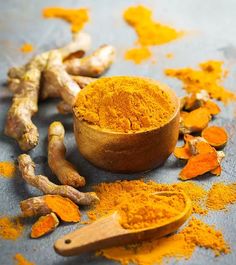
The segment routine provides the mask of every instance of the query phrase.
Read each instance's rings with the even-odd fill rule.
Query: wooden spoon
[[[147,228],[134,230],[125,229],[120,225],[119,221],[120,217],[118,212],[103,218],[89,225],[83,227],[62,237],[55,242],[54,247],[57,253],[64,256],[68,256],[77,255],[85,252],[98,250],[100,249],[133,243],[135,243],[139,241],[146,240],[152,237],[162,237],[171,233],[175,231],[187,220],[191,213],[191,201],[188,196],[182,193],[185,201],[185,207],[183,211],[178,215],[169,220],[161,225],[157,226],[152,226]],[[174,195],[179,194],[179,192],[167,191],[162,192],[154,193],[161,196],[170,196]]]

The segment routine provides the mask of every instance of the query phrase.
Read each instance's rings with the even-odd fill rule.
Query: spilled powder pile
[[[229,185],[222,183],[215,183],[217,184],[213,184],[213,185],[210,190],[209,190],[207,199],[206,204],[207,207],[212,210],[221,210],[226,209],[227,206],[236,202],[236,183],[228,184]]]
[[[96,125],[103,129],[112,130],[118,132],[129,132],[144,131],[160,127],[166,123],[172,117],[174,110],[174,105],[171,101],[170,97],[163,91],[164,85],[154,82],[150,80],[136,77],[107,77],[105,78],[101,78],[87,86],[78,95],[74,108],[74,113],[78,119],[86,121],[91,124]]]
[[[29,261],[20,253],[16,253],[15,257],[14,255],[15,265],[34,265],[36,264]]]
[[[125,59],[127,60],[131,60],[135,62],[136,64],[140,64],[141,63],[145,60],[149,59],[151,57],[151,53],[150,49],[145,46],[141,46],[143,47],[133,48],[132,48],[126,51],[125,55]]]
[[[145,46],[156,45],[160,45],[165,44],[178,38],[182,36],[184,32],[180,32],[169,26],[160,23],[156,21],[152,18],[152,11],[148,8],[139,4],[138,6],[132,6],[125,10],[123,15],[124,19],[128,24],[134,28],[138,37],[138,43],[141,47],[140,49],[128,50],[124,57],[127,59],[132,60],[137,63],[137,58],[139,58],[139,63],[144,60],[151,56],[151,53],[144,52],[144,49],[149,49]]]
[[[11,218],[7,216],[2,216],[4,217],[0,217],[0,238],[2,238],[8,240],[15,240],[19,238],[22,234],[24,228],[22,222],[21,224],[20,218]]]
[[[99,254],[113,260],[118,261],[123,265],[126,265],[130,263],[134,264],[143,265],[150,265],[163,263],[164,259],[173,258],[177,259],[182,258],[189,259],[193,253],[196,247],[201,247],[213,250],[216,256],[220,255],[221,253],[226,254],[230,252],[230,249],[228,245],[225,241],[223,236],[221,232],[199,220],[195,218],[192,218],[187,226],[183,230],[176,234],[172,235],[168,237],[164,237],[160,239],[153,239],[139,244],[122,247],[116,247],[108,249],[102,250]]]
[[[34,50],[33,46],[29,43],[25,43],[21,46],[20,50],[24,53],[28,53],[33,51]]]
[[[9,161],[4,161],[0,162],[0,175],[1,177],[10,178],[14,176],[16,171],[16,167],[14,163]]]
[[[89,20],[88,11],[86,8],[74,9],[68,9],[60,7],[49,7],[44,9],[43,10],[43,16],[46,18],[60,18],[66,21],[71,24],[71,31],[73,32],[77,32],[81,30],[84,26],[87,21]]]
[[[201,214],[205,214],[207,210],[203,208],[204,206],[205,197],[207,193],[201,186],[196,184],[192,182],[181,182],[174,184],[161,184],[151,181],[145,183],[144,181],[140,180],[135,180],[133,181],[119,181],[112,183],[102,183],[96,186],[95,185],[95,190],[98,197],[99,197],[100,201],[93,209],[88,212],[88,216],[91,220],[95,220],[103,216],[113,213],[114,211],[118,211],[125,205],[131,209],[131,207],[141,207],[144,213],[148,215],[149,210],[142,208],[143,204],[145,200],[141,201],[141,198],[145,198],[151,194],[161,191],[184,191],[190,198],[192,200],[193,212]],[[175,207],[184,207],[181,203],[171,201]],[[150,207],[155,207],[152,203]],[[132,202],[136,201],[136,203]]]
[[[199,70],[195,70],[191,68],[175,69],[166,69],[165,72],[167,76],[173,77],[177,78],[183,82],[183,88],[189,93],[196,93],[202,90],[206,90],[212,98],[223,101],[225,103],[231,100],[236,100],[236,94],[235,94],[228,90],[223,87],[222,82],[227,75],[227,71],[222,68],[223,62],[219,61],[208,61],[202,63],[199,65],[200,69]]]

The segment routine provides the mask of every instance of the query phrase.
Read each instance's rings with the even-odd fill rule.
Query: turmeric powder
[[[79,119],[100,127],[104,129],[112,130],[118,132],[134,132],[154,129],[163,126],[171,117],[174,111],[174,106],[169,96],[162,89],[162,85],[158,83],[150,81],[146,79],[135,77],[104,77],[106,78],[101,78],[85,87],[78,95],[75,105],[73,109],[76,116]]]
[[[141,46],[143,47],[133,48],[132,48],[126,51],[125,56],[124,56],[126,60],[131,60],[135,62],[137,64],[139,64],[146,60],[150,58],[152,54],[151,55],[151,51],[145,46]]]
[[[125,59],[132,60],[137,64],[141,63],[142,61],[147,59],[151,56],[151,52],[148,46],[153,45],[161,45],[167,43],[176,39],[182,36],[183,32],[178,31],[171,27],[160,23],[156,21],[152,18],[152,11],[148,8],[139,4],[138,6],[132,6],[126,9],[123,15],[124,20],[131,26],[133,27],[136,32],[138,36],[138,43],[141,47],[131,49],[127,51],[125,55]]]
[[[0,218],[0,238],[6,239],[9,240],[15,240],[19,238],[22,235],[24,227],[20,219],[21,218],[12,218],[7,216],[3,216],[1,217]]]
[[[227,207],[228,205],[236,202],[236,183],[229,184],[219,183],[218,183],[213,184],[213,185],[208,193],[208,195],[206,203],[207,208],[208,208],[211,210],[220,210],[227,209]]]
[[[44,216],[41,216],[33,225],[31,229],[31,237],[34,238],[38,238],[43,236],[51,232],[58,226],[59,222],[58,218],[57,217],[54,213],[51,213]]]
[[[124,15],[123,14],[124,19],[128,24],[134,28],[138,36],[138,42],[142,45],[148,46],[149,45],[159,45],[167,43],[176,39],[182,36],[183,32],[176,31],[175,29],[170,27],[171,26],[164,25],[152,19],[152,11],[148,8],[139,4],[138,6],[132,6],[125,10]]]
[[[14,163],[9,161],[1,161],[0,164],[0,176],[7,178],[11,178],[15,175],[16,167]]]
[[[114,247],[109,249],[105,249],[97,253],[107,258],[112,260],[119,261],[122,265],[126,265],[130,263],[138,265],[148,265],[161,264],[164,260],[172,258],[179,259],[181,258],[188,259],[191,257],[196,248],[196,247],[200,247],[213,250],[216,256],[222,254],[226,254],[230,253],[230,248],[226,241],[225,241],[221,231],[215,229],[214,226],[211,226],[195,218],[192,218],[187,226],[181,231],[176,234],[166,237],[159,239],[154,238],[148,241],[143,242],[139,244],[131,245],[123,247]]]
[[[219,61],[215,61],[211,60],[213,61],[208,61],[204,62],[199,65],[200,70],[196,70],[189,68],[185,68],[177,70],[173,69],[166,69],[165,72],[167,76],[174,77],[180,79],[183,83],[183,88],[189,93],[196,93],[201,90],[205,90],[209,93],[210,97],[219,100],[223,101],[225,104],[231,100],[236,100],[236,94],[230,91],[223,87],[222,82],[227,73],[222,67],[223,62]]]
[[[34,263],[29,261],[20,253],[16,253],[14,257],[15,263],[15,265],[37,265]]]
[[[71,24],[71,31],[73,32],[77,32],[81,30],[84,26],[87,21],[89,20],[88,9],[84,8],[76,9],[68,9],[60,7],[49,7],[43,9],[43,16],[46,18],[59,18],[63,19],[69,23]]]
[[[28,53],[33,51],[34,50],[33,46],[29,43],[25,43],[21,46],[20,50],[24,53]]]
[[[141,193],[136,195],[126,202],[122,202],[118,210],[121,217],[120,223],[124,228],[129,229],[140,229],[148,227],[161,225],[172,219],[181,213],[185,208],[185,201],[183,196],[181,193],[177,193],[170,196],[166,196],[158,195],[158,193],[150,194],[145,194]]]

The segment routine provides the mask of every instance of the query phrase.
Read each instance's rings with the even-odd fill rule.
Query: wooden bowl
[[[99,127],[80,120],[74,115],[74,133],[78,148],[80,152],[89,162],[98,167],[112,172],[129,173],[148,171],[164,163],[164,162],[174,150],[179,134],[179,111],[180,105],[178,97],[176,95],[169,87],[154,80],[147,78],[139,77],[149,82],[154,83],[158,85],[160,89],[164,90],[170,97],[175,107],[175,110],[168,122],[161,127],[152,129],[147,131],[142,131],[131,133],[126,133],[114,132],[110,130],[104,130]]]

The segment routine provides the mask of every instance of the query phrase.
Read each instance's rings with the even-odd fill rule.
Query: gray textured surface
[[[1,84],[0,99],[0,161],[7,160],[15,160],[20,151],[14,141],[4,136],[3,131],[5,115],[11,100],[11,96],[4,85],[7,69],[11,66],[21,64],[27,61],[31,56],[20,53],[19,48],[23,42],[27,41],[37,47],[36,53],[62,45],[70,39],[70,32],[67,24],[59,20],[45,20],[41,18],[41,10],[44,6],[57,5],[77,7],[88,7],[91,11],[91,21],[86,27],[86,31],[92,35],[94,48],[103,43],[107,43],[115,45],[118,51],[117,61],[106,75],[141,75],[159,79],[174,88],[179,95],[183,94],[180,82],[164,76],[163,69],[169,67],[196,66],[199,62],[209,59],[222,59],[230,69],[230,73],[224,85],[230,89],[235,90],[236,74],[236,18],[235,14],[236,6],[236,0],[191,0],[128,1],[122,0],[116,1],[102,0],[98,1],[46,0],[12,0],[0,2],[0,80]],[[122,19],[122,12],[127,6],[141,2],[153,8],[156,17],[161,21],[172,24],[179,29],[189,30],[190,34],[183,38],[171,43],[153,49],[157,60],[155,65],[149,62],[137,66],[132,63],[123,60],[123,53],[126,48],[131,47],[135,39],[134,31],[125,24]],[[38,265],[112,264],[112,262],[92,254],[69,258],[62,258],[55,253],[52,247],[56,238],[76,228],[79,225],[61,225],[55,232],[48,236],[37,240],[29,240],[30,220],[22,238],[14,242],[0,240],[0,265],[14,264],[12,257],[16,252],[20,252]],[[39,113],[33,118],[40,130],[40,145],[29,153],[37,162],[37,170],[49,176],[54,179],[45,161],[47,128],[51,121],[60,120],[64,123],[67,132],[66,137],[69,159],[75,163],[82,175],[86,176],[88,184],[87,190],[95,183],[124,178],[139,178],[140,174],[129,176],[116,175],[96,169],[82,158],[77,152],[72,131],[72,122],[71,118],[58,115],[55,106],[55,101],[40,103]],[[208,264],[236,264],[236,207],[232,206],[227,213],[223,212],[211,213],[203,219],[221,229],[232,248],[231,254],[214,258],[214,254],[210,251],[198,249],[190,260],[186,261],[182,260],[178,262],[171,259],[170,264],[189,264],[193,265]],[[234,108],[232,104],[225,109],[213,123],[223,125],[228,129],[230,136],[229,142],[225,149],[226,157],[223,163],[223,172],[220,178],[212,177],[199,178],[198,182],[207,187],[218,181],[231,182],[235,181],[236,173],[236,121],[233,117]],[[15,215],[19,212],[18,201],[41,193],[26,185],[18,175],[10,181],[0,177],[0,215]],[[146,174],[145,177],[161,182],[176,182],[181,165],[171,156],[164,166]],[[174,60],[166,59],[165,54],[169,52],[174,53]]]

